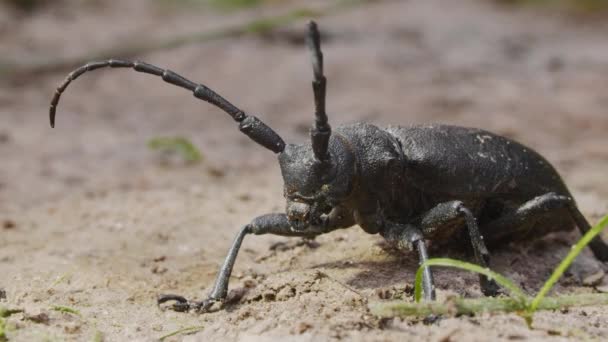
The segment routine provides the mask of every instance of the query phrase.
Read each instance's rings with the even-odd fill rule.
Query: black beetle
[[[472,246],[476,262],[486,268],[490,255],[485,244],[496,245],[502,242],[536,238],[553,231],[570,229],[576,225],[583,234],[591,228],[577,207],[568,189],[554,168],[543,157],[533,150],[507,138],[479,129],[442,125],[379,128],[373,125],[361,123],[342,126],[332,131],[325,111],[326,79],[323,73],[323,56],[320,49],[320,38],[316,23],[310,22],[307,43],[312,55],[314,75],[313,86],[316,119],[310,132],[311,144],[301,145],[285,144],[281,137],[256,117],[250,116],[202,84],[195,83],[173,72],[146,63],[112,59],[89,63],[73,71],[57,89],[50,106],[50,126],[54,126],[55,112],[60,96],[71,82],[85,72],[105,67],[127,68],[161,77],[165,81],[193,92],[194,96],[219,107],[239,123],[239,129],[254,141],[277,154],[284,182],[284,195],[287,201],[286,213],[272,213],[257,217],[239,231],[222,266],[212,292],[206,300],[194,303],[176,295],[161,295],[157,302],[176,301],[173,309],[207,311],[215,303],[226,299],[229,278],[243,239],[248,234],[273,234],[287,236],[312,237],[338,229],[358,225],[369,234],[380,234],[388,241],[403,249],[417,251],[421,263],[428,258],[425,240],[447,243],[466,239]],[[595,256],[602,261],[608,261],[608,246],[598,237],[589,244]],[[425,299],[432,300],[435,296],[431,271],[427,267],[423,274]],[[498,289],[495,282],[480,276],[480,284],[484,295],[495,295]]]

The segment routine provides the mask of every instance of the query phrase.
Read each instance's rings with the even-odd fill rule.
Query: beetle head
[[[340,203],[344,202],[352,192],[355,175],[355,157],[347,140],[339,134],[333,134],[329,140],[327,153],[329,158],[323,161],[317,159],[310,144],[304,145],[288,144],[279,156],[279,162],[284,182],[284,195],[287,201],[286,211],[293,230],[305,230],[308,226],[319,224],[323,216],[327,214]]]
[[[353,189],[353,182],[355,174],[355,157],[347,140],[339,134],[332,134],[325,108],[326,88],[327,80],[323,73],[323,55],[320,48],[320,34],[315,22],[310,22],[307,43],[311,56],[314,78],[312,84],[315,106],[315,118],[314,123],[310,131],[311,143],[307,145],[286,145],[279,155],[279,161],[284,182],[284,195],[287,200],[287,213],[292,229],[301,231],[312,225],[320,225],[324,215],[329,214],[331,210],[348,197]]]

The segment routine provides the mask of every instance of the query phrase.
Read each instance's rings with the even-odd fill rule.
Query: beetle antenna
[[[255,116],[250,116],[204,85],[195,83],[172,71],[164,69],[158,67],[144,62],[113,59],[103,61],[91,62],[78,68],[70,73],[63,82],[56,90],[50,105],[49,115],[51,126],[54,128],[57,105],[62,94],[70,83],[83,74],[89,71],[107,67],[116,68],[131,68],[139,72],[159,76],[166,82],[190,90],[196,98],[206,101],[228,113],[235,121],[239,122],[239,130],[257,143],[274,152],[279,153],[283,151],[285,144],[281,137],[277,133]]]
[[[326,88],[327,80],[323,73],[323,55],[320,46],[320,34],[316,23],[312,21],[308,25],[309,29],[307,39],[308,50],[310,50],[314,76],[312,84],[315,104],[315,122],[310,132],[313,151],[317,160],[324,162],[329,161],[328,144],[331,133],[331,128],[328,122],[328,118],[325,110]]]

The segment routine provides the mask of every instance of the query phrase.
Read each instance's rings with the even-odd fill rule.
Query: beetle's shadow
[[[570,250],[571,245],[577,238],[576,234],[559,232],[534,241],[521,241],[491,247],[491,269],[507,277],[526,290],[536,292],[551,274],[553,270]],[[314,265],[313,268],[322,269],[341,269],[352,275],[344,283],[357,289],[374,289],[394,286],[401,287],[413,284],[418,265],[418,258],[416,252],[402,252],[383,241],[377,244],[385,254],[376,260],[363,260],[359,261],[343,260]],[[468,296],[470,290],[479,291],[479,276],[473,273],[451,268],[434,268],[435,283],[438,289],[448,289]],[[475,263],[471,252],[461,247],[449,246],[430,246],[429,251],[430,257],[445,257]],[[573,284],[573,279],[567,275],[561,281],[562,285]],[[585,251],[584,262],[589,262],[592,257],[590,251]]]

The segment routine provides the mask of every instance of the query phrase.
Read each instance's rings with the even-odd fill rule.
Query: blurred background
[[[139,59],[174,71],[210,87],[248,113],[258,116],[290,143],[306,142],[313,117],[312,72],[304,40],[307,21],[313,18],[320,24],[328,83],[327,109],[332,126],[364,120],[381,126],[439,122],[484,128],[520,141],[543,153],[560,171],[591,222],[608,212],[608,20],[608,0],[427,0],[423,1],[365,0],[292,1],[288,0],[0,0],[0,242],[0,269],[13,280],[0,284],[20,303],[46,303],[63,300],[65,296],[44,292],[58,275],[71,274],[86,294],[95,285],[108,291],[97,300],[104,310],[123,310],[126,320],[134,308],[117,306],[109,309],[103,305],[117,302],[116,292],[148,306],[154,293],[167,289],[197,294],[214,279],[215,270],[238,227],[258,214],[283,210],[282,183],[274,155],[251,142],[225,113],[156,78],[129,70],[101,69],[81,77],[66,90],[59,105],[56,128],[48,127],[48,105],[55,90],[70,70],[89,61],[113,57]],[[236,267],[269,272],[283,262],[253,263],[254,257],[280,238],[267,237],[248,247],[252,254]],[[149,331],[136,331],[137,321],[121,327],[103,326],[109,336],[151,336]],[[164,272],[132,271],[160,254],[170,256]],[[335,243],[338,252],[359,258],[370,245],[362,237],[355,247]],[[330,256],[322,247],[303,261],[286,263],[304,268]],[[125,283],[122,292],[104,283],[118,273]],[[153,306],[138,318],[163,322]],[[84,293],[75,303],[88,302]],[[94,329],[83,323],[82,332]]]
[[[27,176],[28,182],[3,181],[2,199],[26,203],[62,192],[65,181],[86,186],[93,170],[98,181],[106,172],[114,183],[117,170],[148,169],[154,153],[140,146],[155,137],[182,136],[204,151],[208,163],[226,171],[253,165],[265,165],[273,157],[248,142],[224,113],[157,79],[123,70],[102,70],[78,80],[67,92],[59,108],[57,130],[46,127],[46,106],[56,87],[70,70],[90,60],[114,57],[140,59],[166,67],[209,86],[249,113],[255,113],[291,142],[305,140],[312,117],[311,72],[304,43],[305,21],[315,17],[321,25],[329,81],[328,104],[333,125],[365,120],[383,125],[440,122],[481,127],[521,140],[543,152],[564,171],[573,172],[569,183],[608,196],[603,184],[607,154],[604,136],[608,53],[605,18],[608,5],[603,0],[467,1],[456,4],[446,1],[339,0],[335,1],[243,0],[135,0],[122,3],[98,0],[2,0],[0,15],[0,99],[3,179]],[[35,196],[30,189],[33,181],[37,190]]]
[[[603,0],[469,1],[453,4],[449,1],[338,0],[334,1],[242,0],[135,0],[121,3],[98,0],[2,0],[0,15],[0,105],[4,179],[27,175],[29,182],[3,182],[4,193],[18,194],[17,201],[24,203],[62,192],[65,180],[78,185],[90,182],[89,172],[96,171],[96,179],[103,179],[106,172],[115,182],[115,168],[146,170],[155,154],[140,145],[156,137],[183,137],[202,149],[208,163],[226,171],[251,165],[266,165],[271,156],[247,141],[226,114],[157,79],[123,70],[102,70],[78,80],[67,92],[58,110],[58,128],[53,131],[46,127],[46,106],[56,87],[70,70],[88,61],[112,57],[140,59],[168,68],[209,86],[245,110],[262,118],[292,143],[305,139],[312,118],[311,71],[304,43],[305,22],[316,17],[321,27],[329,81],[328,102],[332,125],[361,121],[400,125],[425,122],[441,122],[485,128],[518,139],[542,151],[563,170],[582,174],[570,177],[570,183],[608,195],[602,185],[607,153],[603,136],[607,121],[605,113],[608,53],[605,20],[608,4]],[[36,182],[36,196],[29,187]]]

